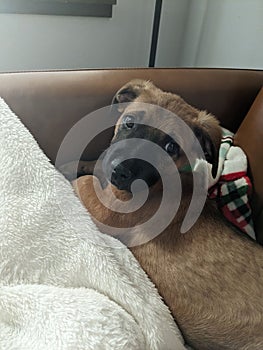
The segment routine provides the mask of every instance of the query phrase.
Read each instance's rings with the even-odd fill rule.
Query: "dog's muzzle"
[[[134,158],[122,161],[121,158],[113,158],[109,157],[111,158],[106,159],[103,165],[104,173],[106,174],[106,178],[115,186],[120,190],[123,190],[131,192],[131,186],[134,181],[139,179],[145,181],[148,186],[149,187],[155,184],[159,180],[160,176],[157,170],[149,163],[143,160],[138,159]]]

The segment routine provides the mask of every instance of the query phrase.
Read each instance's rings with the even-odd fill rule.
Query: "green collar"
[[[187,173],[192,172],[192,168],[190,164],[188,163],[186,164],[177,170],[179,170],[179,172],[183,173]]]

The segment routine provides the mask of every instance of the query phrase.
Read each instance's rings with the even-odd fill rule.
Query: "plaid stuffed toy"
[[[251,208],[249,202],[249,197],[252,192],[252,185],[247,173],[247,157],[240,147],[233,146],[233,138],[234,134],[225,128],[222,128],[222,139],[219,154],[218,174],[214,180],[211,176],[209,179],[209,191],[208,197],[216,200],[219,209],[227,219],[230,222],[239,229],[250,236],[251,238],[256,239],[253,224]]]

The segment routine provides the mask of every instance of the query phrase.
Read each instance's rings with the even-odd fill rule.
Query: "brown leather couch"
[[[216,116],[224,127],[236,132],[236,143],[244,149],[249,159],[250,171],[254,186],[254,191],[252,204],[257,237],[259,242],[263,243],[263,101],[263,71],[251,70],[211,69],[106,69],[98,70],[61,71],[8,73],[0,74],[0,94],[30,130],[48,157],[54,162],[61,142],[68,131],[76,122],[89,113],[97,109],[110,104],[114,93],[125,83],[133,78],[142,78],[151,80],[162,89],[179,94],[187,101],[198,108],[207,110]],[[84,152],[83,159],[96,159],[110,140],[112,131],[108,130],[95,139]],[[65,162],[75,160],[74,147],[72,147],[72,151],[68,153]]]

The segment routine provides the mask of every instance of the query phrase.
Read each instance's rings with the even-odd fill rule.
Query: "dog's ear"
[[[129,82],[119,89],[113,98],[112,103],[112,105],[116,105],[118,111],[121,113],[123,112],[123,107],[118,104],[132,102],[144,91],[150,88],[151,86],[151,88],[156,87],[149,81],[138,79],[134,79]]]
[[[202,111],[198,114],[197,122],[194,126],[194,132],[201,146],[204,153],[206,159],[208,163],[212,164],[212,175],[214,179],[217,175],[219,156],[219,150],[221,142],[222,135],[222,131],[218,121],[215,117]]]

